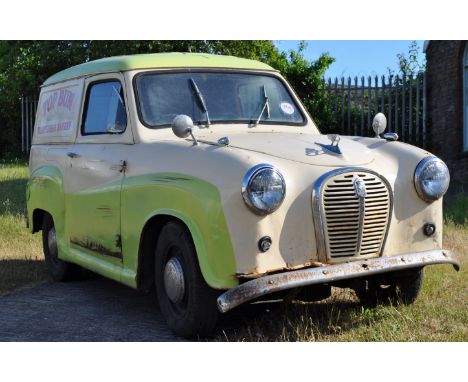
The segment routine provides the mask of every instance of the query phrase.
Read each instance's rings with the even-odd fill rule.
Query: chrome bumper
[[[382,257],[305,269],[287,272],[266,276],[246,282],[227,291],[218,297],[217,302],[219,311],[224,313],[246,302],[267,294],[293,288],[342,280],[355,278],[435,264],[452,264],[458,272],[460,265],[449,250],[432,250],[430,251],[403,254],[395,256]]]

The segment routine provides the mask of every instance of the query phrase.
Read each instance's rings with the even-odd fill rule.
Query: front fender
[[[199,263],[202,274],[207,284],[214,288],[221,289],[231,288],[237,285],[236,270],[236,264],[232,245],[221,202],[221,198],[218,189],[212,184],[201,179],[182,174],[166,173],[159,173],[125,178],[122,191],[122,222],[123,248],[125,267],[136,270],[138,266],[139,243],[145,224],[152,218],[159,215],[173,216],[183,221],[191,233],[197,253]]]

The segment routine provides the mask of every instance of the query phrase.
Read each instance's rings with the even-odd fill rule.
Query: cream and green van
[[[408,304],[414,301],[420,291],[424,265],[448,263],[460,267],[451,253],[442,247],[442,197],[449,186],[449,173],[444,163],[424,150],[397,141],[396,134],[384,133],[386,121],[381,113],[374,120],[375,137],[322,135],[294,92],[277,71],[261,62],[219,55],[172,53],[113,57],[85,63],[55,74],[42,85],[30,158],[30,176],[27,188],[28,224],[32,232],[42,231],[44,256],[53,278],[58,281],[73,279],[83,267],[141,291],[155,288],[161,311],[173,331],[183,336],[205,335],[214,329],[219,312],[224,313],[240,305],[281,296],[310,302],[329,297],[331,286],[352,288],[364,303],[398,299]]]

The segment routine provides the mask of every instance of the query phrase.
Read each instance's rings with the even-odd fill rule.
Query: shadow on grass
[[[301,341],[326,340],[327,336],[339,334],[376,321],[374,316],[356,300],[352,299],[350,291],[347,298],[340,295],[332,297],[321,302],[307,303],[297,301],[287,304],[283,302],[244,305],[221,317],[218,327],[217,340],[222,341]]]
[[[31,286],[46,281],[50,280],[43,260],[18,260],[14,259],[12,260],[6,259],[0,261],[0,295],[13,291],[16,289]]]
[[[27,178],[21,178],[17,179],[6,180],[0,181],[0,216],[13,215],[20,215],[24,214],[26,207],[26,188]]]

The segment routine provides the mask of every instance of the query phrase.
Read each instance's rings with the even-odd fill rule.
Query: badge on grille
[[[359,177],[355,177],[357,178],[354,178],[353,183],[356,195],[360,198],[365,198],[366,196],[366,189],[364,181]]]

